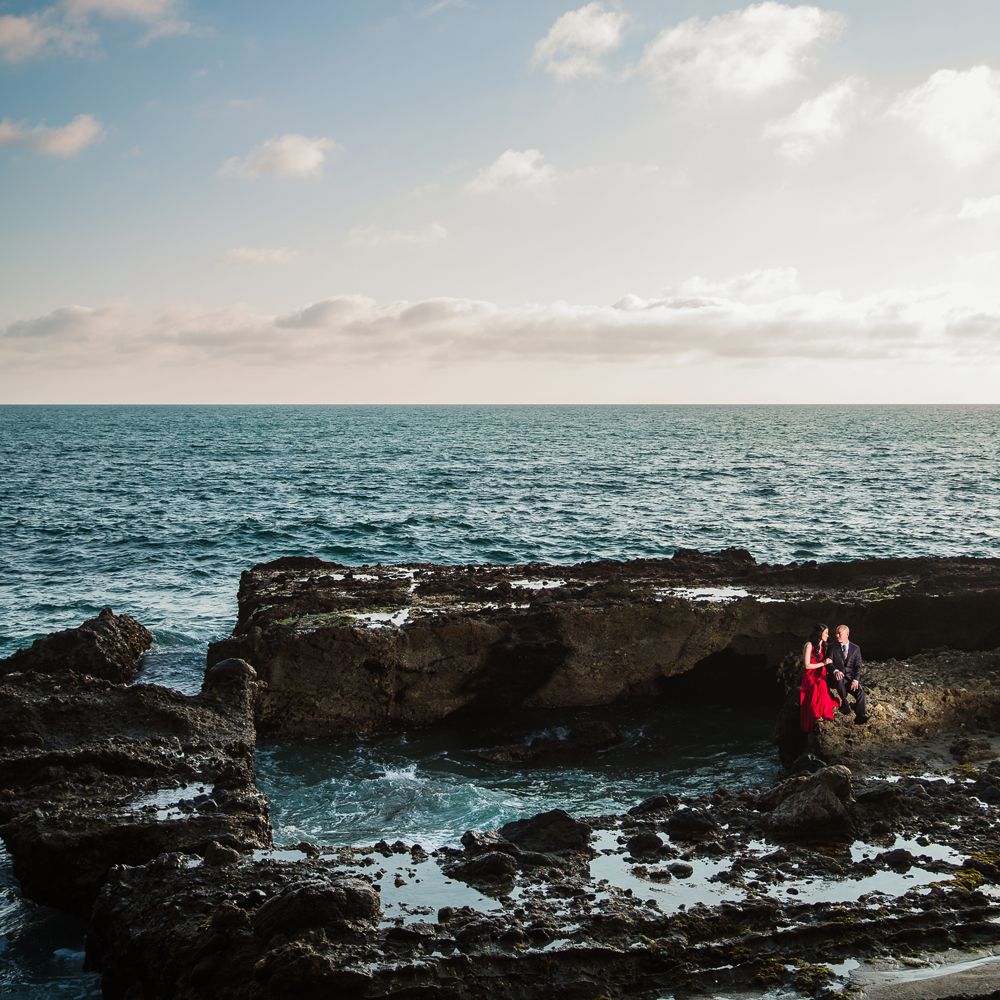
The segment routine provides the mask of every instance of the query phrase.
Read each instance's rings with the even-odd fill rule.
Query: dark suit
[[[866,705],[865,692],[861,682],[862,660],[860,648],[857,644],[849,641],[846,657],[841,644],[835,637],[828,645],[828,655],[833,661],[832,666],[828,668],[827,680],[829,685],[835,687],[841,697],[843,704],[848,705],[848,693],[854,698],[854,711],[858,719],[866,719]],[[854,692],[850,690],[851,682],[857,680],[858,686]],[[844,675],[839,679],[835,676],[838,670]]]

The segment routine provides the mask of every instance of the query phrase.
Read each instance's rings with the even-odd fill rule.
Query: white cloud
[[[193,27],[181,14],[178,0],[62,0],[69,17],[84,19],[92,17],[99,17],[111,20],[128,20],[146,25],[149,30],[146,38],[189,33]]]
[[[94,116],[87,114],[80,114],[63,127],[47,127],[42,125],[28,128],[5,119],[0,122],[0,145],[22,145],[45,155],[62,158],[73,157],[102,137],[103,131],[101,124]]]
[[[33,14],[0,16],[0,59],[14,63],[37,57],[59,53],[79,55],[93,50],[99,41],[99,35],[92,26],[94,19],[125,20],[144,25],[147,29],[143,41],[162,36],[184,34],[194,29],[182,15],[179,0],[63,0]]]
[[[972,167],[1000,154],[1000,72],[982,64],[967,70],[946,69],[935,72],[921,85],[900,95],[889,110],[889,114],[908,122],[923,136],[940,147],[943,154],[959,167]]]
[[[297,256],[297,252],[287,247],[238,247],[230,250],[223,256],[223,262],[231,264],[275,265],[283,265],[292,262]]]
[[[553,23],[545,37],[535,44],[533,58],[536,65],[543,65],[547,72],[561,80],[571,80],[586,77],[601,77],[605,72],[603,58],[621,46],[627,17],[623,13],[606,9],[602,3],[591,2],[577,9],[565,12]]]
[[[962,286],[894,290],[850,300],[834,290],[807,295],[796,289],[793,272],[778,268],[716,283],[698,279],[657,300],[628,295],[611,306],[558,302],[508,307],[474,299],[446,298],[381,303],[361,295],[339,295],[279,316],[255,313],[243,305],[204,311],[171,307],[151,314],[120,306],[70,306],[0,328],[0,366],[100,364],[109,357],[175,364],[267,364],[275,366],[399,362],[447,364],[553,361],[576,364],[655,360],[687,365],[726,359],[769,362],[830,359],[966,361],[1000,358],[1000,299],[979,300]]]
[[[744,302],[766,302],[788,297],[798,293],[799,286],[797,269],[792,266],[758,269],[723,280],[710,280],[696,275],[678,286],[674,295],[679,298]]]
[[[1000,195],[995,195],[979,198],[970,198],[964,199],[957,215],[959,220],[976,220],[1000,216]]]
[[[387,229],[377,225],[369,225],[352,228],[348,234],[347,241],[349,245],[357,247],[374,248],[428,246],[442,241],[448,237],[448,229],[439,222],[434,221],[423,226],[407,230]]]
[[[522,151],[507,149],[494,162],[480,170],[477,175],[467,186],[469,190],[480,193],[486,193],[502,189],[538,188],[551,182],[556,176],[555,168],[546,162],[543,154],[537,149],[530,149]]]
[[[323,137],[310,137],[295,133],[288,133],[268,139],[252,149],[244,157],[234,157],[226,161],[219,169],[218,173],[223,176],[237,176],[253,179],[263,175],[290,178],[307,178],[320,176],[328,156],[334,155],[343,148],[331,139]]]
[[[465,6],[465,0],[436,0],[430,3],[419,11],[419,16],[424,17],[432,16],[445,10],[452,8],[460,8]]]
[[[66,23],[53,8],[43,12],[21,16],[0,16],[0,59],[7,62],[16,63],[35,57],[52,53],[79,53],[96,44],[97,35],[82,25]]]
[[[799,78],[813,49],[837,34],[845,20],[843,14],[813,6],[789,6],[769,0],[751,6],[706,19],[693,17],[661,32],[646,48],[639,66],[641,72],[654,81],[692,91],[707,89],[745,96],[757,95]]]
[[[782,118],[768,122],[763,131],[763,138],[777,140],[779,153],[791,162],[802,163],[812,158],[821,147],[834,143],[845,134],[864,82],[860,78],[850,77],[831,86],[815,97],[805,101],[790,114]]]

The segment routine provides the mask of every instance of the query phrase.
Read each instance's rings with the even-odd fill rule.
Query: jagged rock
[[[256,684],[251,666],[242,663],[211,672],[198,696],[192,697],[154,685],[123,686],[82,674],[15,673],[0,678],[0,729],[7,737],[0,746],[0,834],[10,853],[25,897],[85,915],[110,868],[116,864],[139,865],[165,852],[205,853],[213,843],[228,852],[270,845],[267,801],[257,792],[253,767],[255,741],[252,708]]]
[[[628,810],[628,814],[636,816],[675,809],[679,802],[678,796],[670,794],[653,794]]]
[[[467,830],[459,840],[468,852],[473,853],[488,851],[501,851],[513,854],[517,849],[513,844],[494,830],[488,831],[481,831]]]
[[[586,850],[593,830],[588,824],[577,820],[562,809],[554,809],[526,819],[510,822],[499,829],[500,835],[517,846],[530,851],[545,853]]]
[[[377,921],[382,912],[379,896],[370,885],[357,879],[344,878],[330,880],[312,879],[291,884],[278,895],[266,900],[252,919],[254,931],[262,941],[268,941],[278,932],[286,935],[308,928],[321,927],[327,930],[344,931],[354,929],[358,925]]]
[[[761,969],[790,988],[803,964],[829,961],[832,932],[842,950],[865,959],[892,941],[923,949],[994,942],[1000,899],[975,885],[999,878],[994,818],[977,797],[978,781],[1000,781],[1000,765],[988,765],[975,783],[914,778],[859,782],[862,803],[850,806],[862,841],[925,830],[916,844],[948,846],[967,859],[953,875],[926,856],[890,850],[852,865],[843,852],[818,851],[795,836],[767,855],[760,851],[762,816],[755,804],[773,815],[818,787],[849,805],[853,777],[842,767],[788,779],[755,801],[749,793],[690,797],[687,811],[718,823],[717,836],[696,841],[679,860],[670,844],[655,856],[660,865],[630,864],[626,837],[655,831],[628,814],[600,817],[602,854],[577,850],[560,854],[561,867],[526,864],[532,854],[497,835],[466,835],[463,851],[444,846],[424,858],[415,873],[413,852],[384,841],[383,857],[369,848],[325,848],[319,856],[297,860],[244,858],[223,867],[192,865],[189,857],[169,853],[138,867],[116,866],[98,897],[88,940],[88,962],[100,970],[107,1000],[266,1000],[278,996],[440,996],[455,1000],[546,1000],[551,996],[646,996],[685,983],[685,990],[743,995],[759,989]],[[909,862],[914,865],[914,891],[899,898],[851,895],[853,881]],[[729,903],[701,884],[648,901],[665,884],[704,875],[707,867],[719,867],[710,880],[748,893]],[[353,880],[366,900],[359,908],[326,896],[330,885]],[[566,814],[534,816],[509,834],[576,823]],[[475,897],[452,879],[463,864],[481,896],[475,906],[458,904]],[[838,879],[848,888],[826,904],[824,883]],[[621,865],[629,865],[627,888],[615,879]],[[750,957],[735,945],[750,938],[756,944]],[[381,919],[376,918],[379,886],[386,898]],[[518,895],[509,898],[515,869]],[[789,954],[802,964],[786,969]],[[678,905],[687,895],[702,902]]]
[[[334,735],[429,724],[456,714],[492,714],[502,709],[594,706],[629,696],[663,696],[665,681],[683,675],[707,685],[769,682],[788,649],[799,649],[812,621],[848,619],[867,658],[910,656],[931,647],[982,649],[1000,645],[1000,561],[985,559],[858,560],[850,563],[758,565],[743,550],[711,554],[682,550],[671,559],[584,563],[573,566],[372,566],[359,571],[314,559],[292,558],[259,565],[241,576],[238,620],[232,636],[209,647],[209,663],[235,656],[254,663],[267,686],[258,699],[258,724],[263,734]],[[703,588],[708,599],[692,596],[691,587]],[[789,761],[808,747],[795,747]]]
[[[789,772],[793,774],[804,773],[814,773],[827,766],[825,762],[811,753],[804,753],[793,761],[788,768]]]
[[[71,672],[102,678],[117,683],[129,682],[138,674],[140,659],[153,642],[153,635],[130,615],[116,615],[111,608],[104,608],[98,616],[77,627],[55,632],[35,640],[30,647],[18,651],[0,662],[0,675],[17,672],[60,674]]]
[[[791,838],[802,836],[839,837],[851,834],[853,826],[848,806],[853,802],[851,771],[840,765],[825,768],[813,774],[790,778],[763,795],[758,801],[758,808],[771,812],[766,823],[772,833]]]

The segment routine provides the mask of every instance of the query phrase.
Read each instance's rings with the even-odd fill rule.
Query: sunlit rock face
[[[980,559],[867,560],[827,564],[758,565],[745,550],[731,549],[716,554],[682,550],[669,560],[606,561],[573,565],[473,566],[408,565],[352,568],[311,558],[288,558],[256,566],[241,577],[238,621],[231,637],[210,646],[208,663],[235,656],[252,663],[266,684],[257,701],[257,726],[268,735],[334,735],[424,725],[458,714],[476,714],[520,707],[545,708],[604,704],[631,696],[669,696],[678,684],[717,692],[721,687],[773,685],[777,697],[777,667],[790,651],[799,649],[814,622],[847,623],[867,658],[902,657],[932,648],[985,649],[1000,646],[1000,561]]]

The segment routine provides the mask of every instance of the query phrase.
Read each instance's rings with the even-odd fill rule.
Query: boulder
[[[668,793],[666,794],[653,794],[628,810],[629,815],[638,816],[650,813],[672,810],[677,807],[679,800],[677,796]]]
[[[705,811],[700,809],[684,808],[678,810],[671,815],[667,822],[669,833],[672,838],[678,840],[696,840],[714,834],[718,828],[718,823]]]
[[[663,841],[656,833],[649,831],[645,831],[634,835],[628,839],[626,846],[627,852],[634,857],[638,857],[643,854],[657,852],[663,848]]]
[[[852,835],[853,825],[849,807],[854,801],[852,790],[852,774],[846,767],[838,765],[824,768],[812,774],[790,778],[763,795],[758,801],[758,808],[769,812],[766,826],[774,834],[792,839],[802,838],[836,839]]]
[[[18,651],[0,662],[0,675],[17,672],[60,674],[71,672],[97,677],[117,683],[128,683],[138,674],[141,657],[153,642],[153,635],[134,618],[128,615],[116,615],[111,608],[104,608],[98,616],[77,627],[55,632],[35,640],[30,647]]]
[[[268,941],[277,934],[289,935],[308,928],[319,928],[341,932],[377,922],[381,914],[380,896],[369,884],[358,879],[349,878],[331,879],[311,879],[293,883],[265,902],[255,914],[252,921],[254,931],[261,940]]]
[[[525,850],[543,853],[555,853],[587,850],[593,829],[587,824],[575,819],[563,809],[554,809],[526,819],[511,822],[499,828],[499,834],[510,842]]]
[[[448,873],[451,877],[467,883],[482,883],[503,882],[511,880],[519,869],[518,860],[512,855],[494,850],[475,856],[451,868]]]

